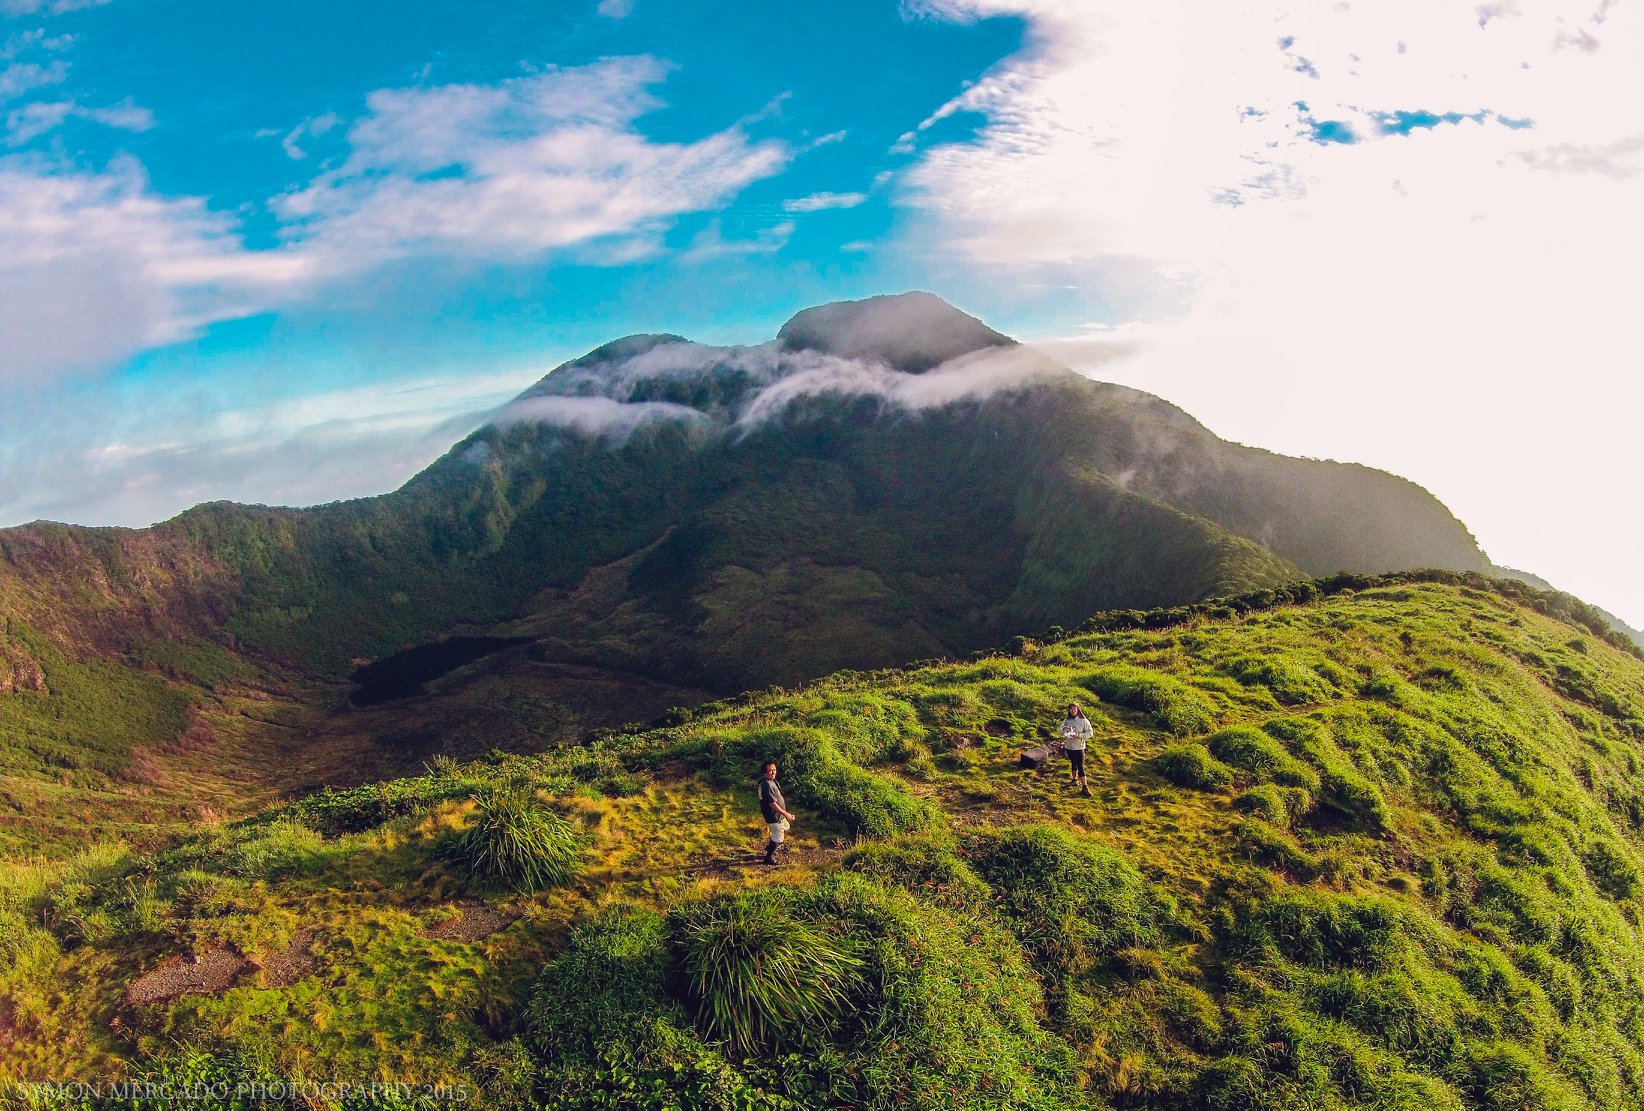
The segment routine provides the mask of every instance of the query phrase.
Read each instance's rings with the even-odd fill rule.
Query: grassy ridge
[[[1104,615],[1073,637],[1019,640],[1011,654],[889,672],[855,673],[675,715],[672,725],[604,736],[542,757],[434,767],[426,777],[313,797],[248,823],[210,828],[157,856],[112,846],[60,867],[9,868],[0,879],[0,1002],[14,1035],[0,1059],[9,1076],[207,1068],[295,1078],[371,1074],[474,1085],[493,1106],[1357,1107],[1628,1108],[1644,1084],[1644,711],[1644,664],[1595,633],[1567,600],[1462,576],[1315,583],[1203,608]],[[536,892],[491,885],[459,857],[488,797],[554,814],[583,838],[575,876]],[[316,971],[284,987],[253,974],[223,992],[127,1006],[124,985],[167,954],[220,947],[264,957],[311,933]],[[1073,697],[1095,711],[1090,799],[1015,763]],[[743,864],[758,841],[751,768],[775,757],[800,818],[793,864],[773,871]],[[428,936],[466,900],[491,901],[519,918],[474,943]],[[772,987],[747,980],[752,967],[788,968]]]

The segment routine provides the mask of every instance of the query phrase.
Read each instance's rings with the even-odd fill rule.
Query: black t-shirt
[[[781,819],[781,810],[785,808],[785,800],[780,788],[775,780],[760,779],[758,785],[759,800],[763,817],[768,824],[775,823]]]

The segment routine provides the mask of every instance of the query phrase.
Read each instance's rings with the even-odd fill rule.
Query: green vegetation
[[[841,1023],[856,991],[862,961],[767,893],[732,895],[686,905],[678,911],[679,963],[686,987],[704,1033],[744,1053],[775,1045],[799,1032],[824,1032]]]
[[[534,797],[522,791],[498,790],[482,796],[474,808],[471,826],[452,842],[451,853],[473,880],[498,882],[517,891],[534,891],[568,882],[576,872],[580,838],[578,831],[562,818],[540,805]]]
[[[1306,573],[1436,566],[1478,571],[1487,566],[1466,530],[1422,489],[1369,469],[1285,458],[1223,442],[1164,402],[1067,372],[1025,379],[1021,388],[906,415],[859,396],[806,397],[772,420],[733,424],[765,382],[723,349],[681,346],[680,371],[651,381],[614,364],[678,337],[640,337],[610,345],[553,372],[528,393],[537,397],[593,394],[696,406],[704,421],[649,424],[619,442],[531,422],[480,429],[395,493],[299,510],[211,503],[147,531],[93,530],[38,524],[0,533],[0,736],[28,735],[15,764],[31,776],[117,776],[156,730],[157,701],[187,700],[188,689],[275,686],[273,671],[337,682],[360,664],[433,640],[456,627],[532,639],[533,662],[608,669],[704,696],[998,645],[1026,630],[1075,625],[1099,609],[1180,604],[1294,583]],[[1225,673],[1299,706],[1325,696],[1334,680],[1306,659],[1268,675],[1272,660],[1229,659]],[[1134,681],[1182,736],[1199,731],[1205,707],[1117,667],[1091,689]],[[537,677],[556,739],[576,736],[587,691],[565,673]],[[939,303],[919,319],[946,322],[915,345],[998,344],[996,332]],[[864,306],[842,305],[812,319],[843,328]],[[625,689],[599,698],[604,724],[620,720]],[[1220,480],[1182,482],[1179,465]],[[794,333],[826,346],[815,322]],[[465,678],[511,665],[494,659]]]
[[[174,1067],[311,1078],[371,1071],[420,1084],[469,1084],[475,1106],[613,1107],[1448,1108],[1629,1108],[1644,1085],[1644,713],[1644,666],[1547,598],[1479,580],[1405,577],[1308,585],[1303,597],[1236,598],[1205,609],[1101,616],[1096,629],[965,662],[859,673],[675,713],[664,728],[610,732],[537,756],[434,766],[421,777],[305,798],[154,851],[113,844],[72,859],[0,870],[0,1002],[7,1078]],[[510,836],[552,813],[588,848],[573,879],[500,891],[449,850],[484,827]],[[276,968],[302,937],[313,969],[282,980],[252,969],[220,989],[129,1005],[122,993],[168,955],[228,951]],[[1093,717],[1089,799],[1015,761],[1077,698]],[[776,759],[799,819],[787,867],[763,868],[752,780],[764,758]]]

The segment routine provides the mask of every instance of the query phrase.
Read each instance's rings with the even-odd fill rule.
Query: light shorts
[[[790,823],[785,819],[775,823],[768,824],[769,837],[772,843],[781,844],[784,842],[786,833],[789,828]]]

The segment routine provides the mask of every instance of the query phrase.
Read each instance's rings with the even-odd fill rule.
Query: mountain
[[[1102,614],[1068,637],[1019,640],[1011,652],[873,673],[852,672],[676,713],[667,725],[604,734],[538,755],[435,763],[425,775],[282,803],[242,822],[202,821],[178,841],[147,851],[112,844],[63,862],[0,867],[0,1080],[119,1077],[162,1085],[293,1085],[368,1076],[407,1086],[348,1105],[494,1108],[1270,1108],[1627,1109],[1644,1089],[1644,664],[1568,598],[1470,574],[1427,573],[1311,582],[1169,610]],[[1064,760],[1031,771],[1019,755],[1048,736],[1072,699],[1093,721],[1089,798],[1069,789]],[[782,866],[763,867],[752,774],[773,759],[797,819]]]
[[[177,787],[176,807],[223,805],[235,785],[204,781],[238,760],[267,765],[260,789],[277,792],[412,766],[438,752],[534,747],[750,687],[971,651],[1106,610],[1185,603],[1342,571],[1489,567],[1465,527],[1419,486],[1368,468],[1280,456],[1220,440],[1175,406],[1132,389],[1087,380],[925,293],[810,308],[758,347],[708,347],[666,334],[621,338],[553,371],[398,492],[301,510],[209,503],[146,531],[38,525],[0,531],[0,721],[7,724],[5,789],[20,814],[51,811],[46,789],[114,791],[132,775]],[[202,723],[226,740],[216,748],[178,740]],[[56,811],[53,836],[73,837],[75,814]]]
[[[716,349],[661,335],[624,338],[554,371],[400,491],[383,498],[293,513],[208,505],[164,527],[235,566],[245,586],[230,628],[246,642],[308,667],[334,672],[355,657],[376,657],[451,628],[501,627],[541,639],[539,655],[655,675],[716,691],[981,647],[1022,630],[1075,623],[1096,609],[1173,603],[1339,570],[1376,572],[1419,566],[1481,571],[1487,566],[1465,528],[1419,487],[1370,469],[1282,457],[1220,441],[1175,407],[1136,391],[1089,381],[1030,352],[930,295],[916,294],[807,309],[766,346]]]

